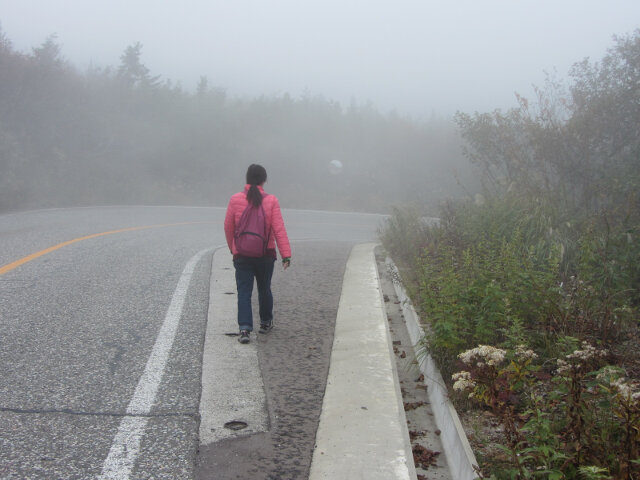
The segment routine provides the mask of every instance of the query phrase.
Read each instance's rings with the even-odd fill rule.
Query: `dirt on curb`
[[[391,336],[399,381],[404,405],[416,472],[419,480],[425,479],[434,480],[453,480],[447,461],[440,438],[440,431],[437,426],[429,401],[428,393],[424,378],[419,368],[414,349],[408,333],[403,313],[384,259],[378,256],[377,263]]]

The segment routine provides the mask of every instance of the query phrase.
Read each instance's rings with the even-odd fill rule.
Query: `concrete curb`
[[[227,248],[218,248],[214,253],[212,260],[208,317],[203,353],[203,361],[201,382],[202,386],[200,405],[200,423],[199,436],[201,445],[207,445],[224,439],[269,431],[269,417],[266,407],[266,395],[258,361],[257,344],[253,341],[247,345],[242,345],[237,342],[237,336],[230,336],[238,332],[237,315],[237,294],[235,288],[235,271],[233,266],[232,257]],[[248,426],[240,430],[225,428],[227,422],[243,422]],[[238,378],[244,379],[239,383]]]
[[[441,432],[441,439],[453,478],[461,480],[472,480],[478,478],[475,468],[478,464],[461,424],[457,413],[448,397],[448,393],[441,375],[434,361],[425,350],[423,358],[418,357],[420,369],[424,376],[431,404],[437,425]],[[401,305],[407,328],[415,349],[424,337],[424,331],[420,324],[418,316],[400,281],[400,275],[395,265],[391,259],[387,258],[386,263],[394,278],[394,287]]]
[[[310,480],[395,479],[416,480],[416,475],[392,346],[374,253],[375,244],[360,244],[353,248],[346,266],[341,297],[336,320],[335,333],[326,388],[309,477]]]

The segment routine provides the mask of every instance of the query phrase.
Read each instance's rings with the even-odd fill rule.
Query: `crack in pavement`
[[[69,409],[28,409],[9,407],[0,407],[0,412],[14,413],[19,414],[62,414],[78,416],[94,416],[117,417],[135,417],[152,418],[187,417],[199,420],[200,416],[199,412],[173,412],[150,414],[141,413],[111,412],[88,412],[76,411]]]

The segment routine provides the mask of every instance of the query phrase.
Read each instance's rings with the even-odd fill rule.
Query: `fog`
[[[548,77],[564,82],[572,66],[586,57],[595,63],[611,48],[614,35],[626,36],[640,26],[640,1],[471,1],[449,2],[405,1],[189,1],[87,1],[0,0],[0,211],[55,206],[123,203],[221,205],[241,186],[248,163],[263,163],[269,171],[269,186],[287,207],[388,212],[391,206],[412,203],[431,208],[447,198],[473,197],[478,177],[463,154],[463,145],[451,116],[456,112],[489,112],[517,107],[516,93],[530,99]]]
[[[263,94],[320,95],[347,105],[353,101],[374,104],[378,109],[423,117],[453,114],[456,110],[481,112],[515,105],[514,91],[529,96],[532,84],[541,84],[545,71],[555,71],[563,78],[572,64],[586,57],[601,58],[614,35],[628,34],[640,26],[640,2],[634,0],[458,0],[447,2],[424,0],[273,0],[186,0],[90,0],[0,0],[0,24],[17,49],[27,50],[42,43],[50,34],[55,34],[66,58],[79,67],[117,65],[122,51],[132,43],[141,42],[145,64],[154,73],[192,90],[201,76],[207,76],[213,85],[224,87],[230,95],[254,96]]]

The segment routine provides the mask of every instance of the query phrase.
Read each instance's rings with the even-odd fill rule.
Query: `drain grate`
[[[225,428],[236,431],[244,429],[248,427],[247,423],[242,421],[238,421],[234,420],[235,421],[229,421],[224,424],[224,428]]]

